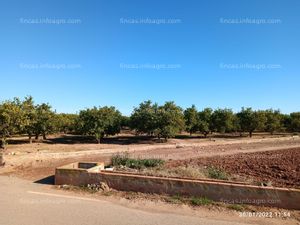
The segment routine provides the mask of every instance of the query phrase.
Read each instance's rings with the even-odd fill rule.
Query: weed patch
[[[207,169],[208,177],[214,179],[227,180],[229,179],[227,174],[226,172],[219,169],[212,167],[210,167]]]
[[[195,206],[208,205],[212,204],[213,202],[213,201],[205,197],[192,197],[190,200],[190,204]]]
[[[244,211],[245,210],[244,206],[237,204],[231,204],[227,206],[227,208],[237,211]]]
[[[154,167],[160,166],[164,164],[164,161],[160,159],[137,159],[129,158],[128,155],[114,155],[111,160],[112,160],[112,166],[125,166],[132,169],[140,169]]]

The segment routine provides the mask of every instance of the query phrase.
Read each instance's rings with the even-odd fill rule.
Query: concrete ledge
[[[209,179],[194,179],[184,178],[164,177],[148,176],[131,173],[104,171],[106,170],[99,171],[101,163],[98,163],[95,171],[93,167],[89,169],[78,168],[72,164],[62,167],[56,169],[55,178],[55,184],[60,185],[64,184],[75,185],[84,185],[102,182],[106,182],[113,189],[124,191],[131,191],[162,194],[191,196],[206,197],[215,201],[236,204],[250,204],[277,207],[289,209],[300,209],[300,190],[283,188],[269,187],[262,187],[244,184],[239,182],[231,182]]]
[[[0,149],[0,166],[3,166],[4,164],[3,154]]]

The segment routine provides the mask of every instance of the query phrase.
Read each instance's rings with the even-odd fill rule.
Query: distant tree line
[[[210,108],[206,108],[200,111],[194,105],[184,110],[178,106],[176,106],[174,102],[166,102],[162,107],[149,101],[145,101],[135,108],[130,118],[130,127],[138,133],[152,135],[166,138],[173,137],[180,132],[184,130],[191,135],[195,133],[201,133],[206,137],[208,134],[216,132],[221,133],[238,133],[242,136],[243,133],[248,133],[251,138],[254,131],[261,132],[270,132],[270,134],[274,134],[274,132],[300,132],[300,112],[295,112],[288,115],[280,113],[280,111],[271,109],[265,110],[252,110],[252,108],[242,108],[240,112],[235,113],[230,109],[218,109],[214,110]]]
[[[159,105],[150,101],[143,102],[137,107],[133,111],[130,117],[123,116],[115,107],[96,107],[82,110],[77,114],[56,113],[48,103],[35,104],[32,97],[28,96],[21,100],[17,97],[12,100],[7,100],[0,103],[0,127],[1,147],[4,149],[7,143],[7,138],[13,135],[27,135],[31,144],[33,138],[37,139],[41,136],[45,140],[48,134],[61,133],[68,133],[94,136],[95,140],[100,144],[103,137],[120,133],[122,127],[129,128],[139,135],[147,135],[159,138],[168,139],[184,131],[191,134],[200,133],[206,137],[208,134],[216,132],[221,133],[237,133],[241,135],[247,132],[251,138],[254,132],[268,132],[273,135],[276,132],[300,132],[300,112],[296,112],[288,114],[283,114],[278,110],[269,109],[267,110],[254,110],[250,108],[243,108],[238,113],[234,113],[231,109],[216,109],[206,108],[200,111],[193,105],[184,110],[173,102],[167,102],[163,105]]]

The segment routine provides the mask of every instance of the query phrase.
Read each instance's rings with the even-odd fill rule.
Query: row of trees
[[[0,129],[1,143],[0,147],[4,149],[7,143],[6,140],[8,136],[19,134],[25,135],[24,134],[28,135],[30,144],[32,141],[32,137],[36,137],[34,138],[37,139],[41,136],[46,140],[46,135],[51,133],[66,132],[64,133],[74,132],[76,127],[75,122],[78,115],[72,114],[58,114],[52,110],[50,105],[45,103],[39,104],[34,104],[33,97],[27,97],[22,101],[18,98],[14,98],[13,100],[9,100],[5,101],[0,104]]]
[[[206,108],[202,111],[198,111],[194,105],[192,107],[188,108],[184,111],[184,115],[186,123],[186,131],[190,133],[202,132],[206,136],[211,132],[227,133],[230,132],[238,132],[242,135],[243,132],[248,132],[251,138],[254,131],[266,131],[272,134],[276,131],[287,131],[287,128],[292,128],[292,126],[288,126],[288,121],[292,116],[296,116],[296,113],[291,114],[291,117],[280,113],[280,111],[271,109],[267,110],[259,110],[255,111],[250,108],[244,108],[239,112],[235,114],[231,109],[218,109],[214,111],[210,108]],[[298,112],[298,118],[300,115]],[[295,131],[298,129],[296,127]]]
[[[250,108],[242,108],[241,112],[235,113],[230,109],[216,109],[206,108],[199,112],[194,105],[184,110],[178,106],[173,102],[167,102],[162,105],[154,104],[150,101],[145,101],[133,110],[131,117],[122,116],[120,112],[113,107],[98,107],[82,110],[77,114],[69,114],[57,113],[53,111],[50,105],[45,103],[39,104],[35,104],[32,97],[27,97],[23,100],[16,98],[12,100],[5,101],[0,104],[0,125],[1,147],[5,147],[7,137],[14,135],[28,135],[30,143],[33,137],[37,140],[41,135],[45,140],[47,134],[56,133],[73,133],[85,135],[92,135],[100,144],[102,137],[110,135],[114,135],[120,132],[122,125],[127,127],[139,134],[145,134],[167,139],[183,131],[187,131],[191,134],[196,133],[202,133],[205,137],[210,133],[216,132],[223,133],[238,132],[241,134],[248,131],[250,138],[254,131],[263,131],[273,133],[277,131],[286,132],[300,132],[300,112],[291,113],[290,115],[283,114],[278,110],[253,110]]]
[[[161,106],[151,103],[151,101],[147,101],[140,104],[139,107],[135,108],[130,118],[131,128],[140,133],[146,133],[150,135],[167,138],[172,137],[184,130],[190,134],[197,133],[202,133],[205,137],[210,133],[216,132],[221,133],[228,133],[237,132],[241,135],[246,131],[251,138],[254,131],[269,132],[272,134],[276,131],[287,132],[285,131],[296,132],[300,132],[300,112],[296,113],[292,113],[289,115],[281,114],[279,110],[275,110],[271,109],[267,110],[259,110],[255,111],[250,108],[242,108],[241,112],[235,113],[230,109],[219,109],[213,110],[210,108],[206,108],[200,111],[193,105],[183,111],[180,107],[176,106],[174,102],[168,102]]]
[[[38,139],[40,135],[45,139],[48,134],[59,133],[72,133],[86,135],[93,135],[99,144],[103,136],[114,135],[120,132],[123,122],[123,118],[120,112],[113,107],[92,108],[80,111],[79,115],[77,114],[73,114],[57,113],[53,111],[50,105],[45,103],[39,104],[35,104],[32,97],[26,97],[22,102],[18,97],[11,100],[5,101],[0,104],[0,126],[1,148],[5,148],[7,141],[7,137],[14,135],[27,135],[31,144],[32,142],[32,138]]]

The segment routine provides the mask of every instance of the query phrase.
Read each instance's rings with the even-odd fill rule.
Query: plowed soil
[[[207,157],[185,160],[176,160],[168,162],[167,166],[170,167],[185,166],[190,165],[202,167],[208,166],[212,166],[223,170],[230,174],[238,175],[242,177],[256,181],[256,182],[269,183],[273,186],[282,187],[289,187],[300,188],[300,148],[292,148],[283,150],[259,152],[253,153],[246,153],[222,156]]]

